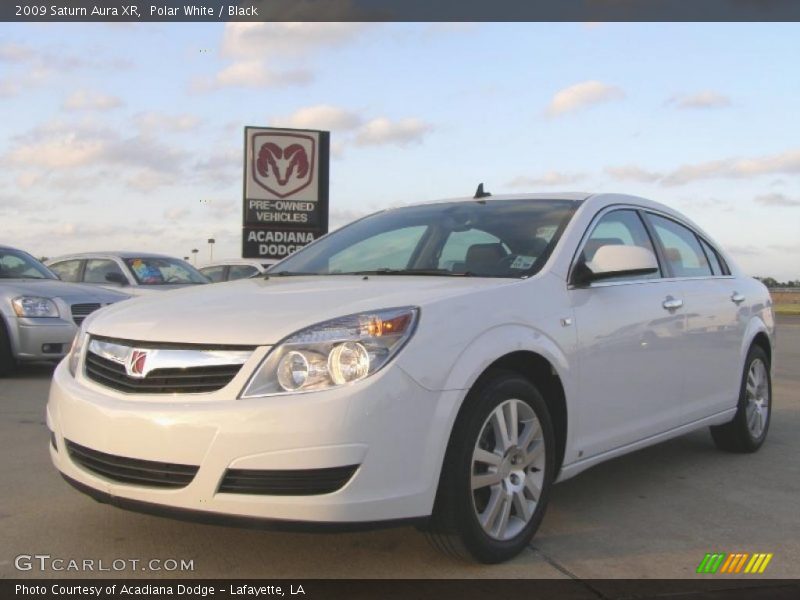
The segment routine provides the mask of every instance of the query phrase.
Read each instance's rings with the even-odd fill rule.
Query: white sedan
[[[751,453],[764,443],[770,422],[774,319],[767,288],[742,272],[706,232],[667,206],[637,197],[613,194],[561,194],[472,198],[392,209],[364,218],[311,244],[272,269],[269,276],[123,302],[86,319],[69,355],[55,371],[47,409],[52,461],[69,483],[98,499],[127,508],[185,518],[247,524],[254,519],[342,526],[401,520],[423,521],[433,531],[456,538],[481,562],[499,562],[524,549],[542,520],[552,486],[602,461],[708,426],[718,448]]]

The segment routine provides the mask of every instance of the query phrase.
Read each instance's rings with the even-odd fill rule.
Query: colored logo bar
[[[773,557],[773,553],[707,553],[697,568],[696,572],[702,574],[737,574],[741,573],[750,574],[759,574],[764,573],[769,563]]]

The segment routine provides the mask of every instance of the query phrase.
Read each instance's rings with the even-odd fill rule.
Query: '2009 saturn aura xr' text
[[[649,200],[617,194],[563,194],[490,197],[480,193],[472,198],[392,209],[363,218],[315,242],[273,267],[266,276],[123,302],[86,318],[69,354],[55,371],[47,411],[52,461],[70,483],[98,499],[134,509],[177,516],[245,522],[253,518],[331,525],[420,518],[433,530],[457,537],[478,560],[495,563],[512,557],[528,543],[541,522],[552,485],[604,460],[707,426],[718,448],[751,453],[763,444],[770,423],[773,313],[766,287],[746,275],[705,232],[674,210]]]

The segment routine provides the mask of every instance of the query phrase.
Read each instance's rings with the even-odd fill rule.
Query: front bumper
[[[13,348],[15,357],[20,361],[57,360],[63,358],[69,350],[78,328],[73,322],[58,318],[16,318],[15,323],[11,323]]]
[[[423,388],[394,364],[362,382],[321,392],[243,400],[234,399],[239,389],[232,381],[228,399],[199,400],[189,395],[161,397],[125,396],[72,377],[63,362],[55,371],[47,409],[47,423],[54,435],[56,448],[49,448],[54,464],[68,480],[96,491],[95,497],[123,499],[128,506],[145,505],[165,512],[322,523],[359,523],[422,517],[430,515],[447,440],[452,409],[460,396],[460,392],[432,392]],[[218,489],[227,469],[284,470],[321,469],[346,465],[359,465],[351,479],[335,492],[313,495],[283,495],[224,493]],[[199,466],[191,483],[178,489],[162,489],[115,481],[84,468],[69,455],[66,441],[101,452],[127,458]]]

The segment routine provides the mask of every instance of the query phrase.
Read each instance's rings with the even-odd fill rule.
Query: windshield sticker
[[[522,270],[531,268],[535,261],[535,257],[523,255],[518,255],[514,260],[510,266],[511,269],[518,269]]]
[[[160,283],[164,281],[161,273],[157,268],[150,264],[146,263],[140,259],[132,261],[131,266],[138,278],[143,283]]]

